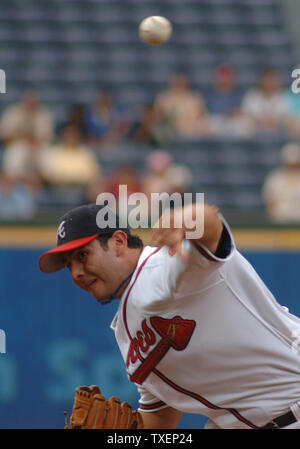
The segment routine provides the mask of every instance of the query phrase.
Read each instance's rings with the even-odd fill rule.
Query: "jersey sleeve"
[[[208,262],[204,262],[206,261],[223,263],[230,259],[235,249],[235,245],[234,240],[232,234],[228,225],[222,216],[221,217],[223,224],[223,228],[219,243],[217,249],[215,253],[211,253],[206,247],[197,241],[193,241],[193,245],[202,256],[198,258],[198,263],[204,266],[208,266]]]
[[[162,409],[168,407],[168,405],[158,399],[144,387],[139,385],[137,385],[138,389],[139,394],[140,392],[140,397],[138,410],[144,412],[154,412]]]

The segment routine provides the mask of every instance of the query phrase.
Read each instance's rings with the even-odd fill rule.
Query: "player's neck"
[[[144,248],[138,248],[136,249],[129,249],[128,257],[126,259],[126,270],[127,272],[124,276],[124,281],[131,273],[132,275],[136,267],[141,254]],[[118,291],[117,295],[115,295],[119,298],[121,298],[128,285],[131,280],[132,276],[130,276],[124,283]]]

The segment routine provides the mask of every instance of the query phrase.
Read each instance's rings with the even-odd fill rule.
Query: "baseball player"
[[[62,217],[58,225],[57,247],[40,255],[39,266],[43,272],[50,273],[67,267],[75,284],[89,292],[101,303],[117,298],[120,304],[111,325],[124,360],[129,379],[137,385],[140,396],[138,413],[145,428],[176,428],[183,412],[205,414],[209,419],[205,428],[241,429],[280,428],[300,428],[300,358],[293,335],[300,329],[300,320],[278,303],[250,264],[237,250],[229,227],[215,206],[205,204],[204,209],[204,233],[199,240],[185,240],[186,228],[158,228],[153,231],[153,246],[144,247],[139,238],[132,236],[128,229],[118,227],[118,218],[113,228],[101,229],[97,226],[97,214],[102,206],[86,205],[72,210]],[[172,211],[172,217],[183,212],[194,205]]]

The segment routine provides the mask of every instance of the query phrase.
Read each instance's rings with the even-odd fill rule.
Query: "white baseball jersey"
[[[291,406],[300,423],[300,356],[293,344],[295,332],[300,329],[300,319],[294,316],[278,303],[250,264],[236,249],[229,229],[225,222],[218,258],[201,245],[197,247],[190,241],[184,241],[184,247],[189,253],[189,262],[183,262],[178,255],[170,256],[167,248],[145,247],[129,284],[121,299],[118,310],[111,325],[114,332],[126,365],[128,377],[137,384],[140,395],[140,410],[144,412],[158,410],[168,406],[184,412],[203,414],[210,418],[207,427],[232,428],[256,428],[289,411]]]

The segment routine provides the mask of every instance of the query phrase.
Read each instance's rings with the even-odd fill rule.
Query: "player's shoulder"
[[[175,266],[179,264],[172,265],[178,257],[173,257],[169,256],[167,247],[159,247],[145,246],[141,254],[129,288],[128,305],[133,304],[135,309],[136,309],[143,313],[148,311],[159,310],[162,308],[171,297],[168,285],[169,278],[176,274],[178,270]],[[123,296],[126,297],[126,291]]]
[[[142,267],[144,269],[148,268],[152,268],[156,266],[162,265],[168,256],[168,251],[167,247],[156,247],[148,245],[144,247],[139,259],[137,267],[138,269]]]
[[[153,268],[161,269],[165,270],[167,266],[173,267],[177,266],[186,265],[186,261],[185,263],[178,254],[172,255],[169,254],[169,249],[167,246],[159,247],[154,247],[149,245],[145,246],[140,256],[136,269],[142,271],[158,271]],[[182,243],[184,252],[190,253],[192,245],[189,241],[184,240]]]

